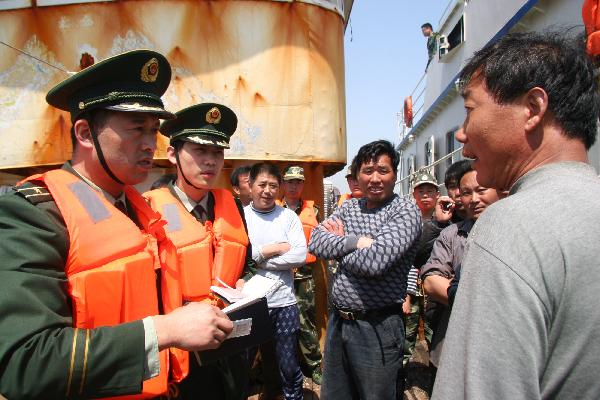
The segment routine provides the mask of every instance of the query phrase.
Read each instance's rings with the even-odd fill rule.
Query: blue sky
[[[426,40],[422,35],[420,27],[424,22],[430,22],[436,30],[438,22],[449,0],[423,0],[419,1],[397,0],[355,0],[345,36],[346,110],[347,138],[347,159],[349,164],[361,146],[374,140],[385,139],[397,144],[399,140],[396,125],[396,113],[401,111],[404,98],[410,94],[423,74],[427,59]],[[344,170],[329,178],[343,193],[348,191]]]

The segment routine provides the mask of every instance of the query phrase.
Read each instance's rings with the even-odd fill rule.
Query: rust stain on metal
[[[261,107],[266,105],[267,103],[265,99],[260,93],[256,92],[254,96],[254,105],[258,107]]]
[[[244,91],[247,87],[246,82],[242,76],[239,76],[237,80],[237,87],[240,89],[244,89]]]
[[[61,67],[71,71],[79,70],[83,52],[87,53],[97,61],[120,52],[141,47],[156,49],[167,56],[173,67],[172,83],[164,98],[166,108],[175,111],[202,101],[216,101],[229,105],[239,113],[238,143],[225,154],[231,159],[296,159],[304,162],[317,160],[334,165],[345,163],[345,137],[343,33],[343,22],[336,13],[314,5],[299,2],[176,0],[169,1],[141,0],[122,0],[115,2],[63,5],[0,12],[0,23],[7,41],[21,48],[34,39],[40,50],[34,54],[45,59],[52,59]],[[47,111],[43,98],[48,90],[66,76],[53,70],[35,89],[27,88],[34,101],[17,110],[19,115],[9,125],[9,132],[25,132],[19,144],[32,150],[26,157],[14,156],[1,167],[63,161],[70,155],[70,122],[64,113]],[[15,64],[17,57],[0,48],[0,74]],[[160,137],[157,156],[163,157],[168,141]],[[292,130],[297,133],[292,138],[282,137],[281,132]],[[12,82],[11,90],[24,85],[22,79]],[[5,94],[6,83],[0,84],[0,102]],[[4,139],[0,138],[0,146],[11,145]],[[10,119],[0,115],[0,125]]]
[[[33,164],[44,164],[62,162],[71,158],[72,148],[70,132],[70,121],[66,122],[68,118],[67,114],[52,107],[48,106],[45,111],[44,115],[42,119],[48,121],[49,125],[43,130],[43,136],[38,136],[39,140],[34,140],[32,147]]]

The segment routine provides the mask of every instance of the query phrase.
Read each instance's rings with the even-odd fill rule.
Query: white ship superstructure
[[[421,169],[429,169],[442,184],[446,168],[453,162],[462,158],[460,143],[456,141],[454,135],[461,125],[465,116],[462,98],[458,93],[455,83],[462,68],[475,51],[511,32],[558,30],[574,30],[582,33],[584,29],[581,14],[583,0],[450,0],[437,26],[432,27],[439,33],[438,49],[425,74],[417,84],[411,95],[413,102],[413,126],[407,128],[403,110],[398,113],[398,126],[400,137],[398,148],[401,157],[396,192],[402,195],[409,195],[413,173]],[[600,146],[596,143],[589,152],[590,163],[599,171],[600,162]]]

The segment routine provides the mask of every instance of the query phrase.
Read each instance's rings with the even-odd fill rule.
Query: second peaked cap
[[[199,144],[229,148],[230,137],[234,134],[237,128],[237,116],[229,107],[216,103],[202,103],[183,109],[174,114],[178,117],[173,120],[165,121],[161,124],[160,131],[163,135],[169,137],[171,144],[178,141],[186,141]]]
[[[59,109],[70,112],[72,121],[76,120],[81,114],[94,109],[108,109],[117,111],[150,113],[164,119],[174,118],[174,114],[165,110],[161,97],[168,88],[171,78],[171,68],[167,59],[160,53],[150,50],[133,50],[109,58],[92,65],[73,75],[58,84],[48,92],[46,99],[49,104]]]

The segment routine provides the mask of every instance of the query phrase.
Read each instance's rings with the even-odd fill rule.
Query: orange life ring
[[[413,123],[413,111],[412,96],[409,96],[405,98],[404,103],[404,112],[403,110],[404,118],[404,122],[406,126],[407,127],[411,128]]]
[[[582,9],[582,18],[586,29],[587,37],[587,53],[593,56],[600,55],[600,19],[599,0],[585,0]]]

